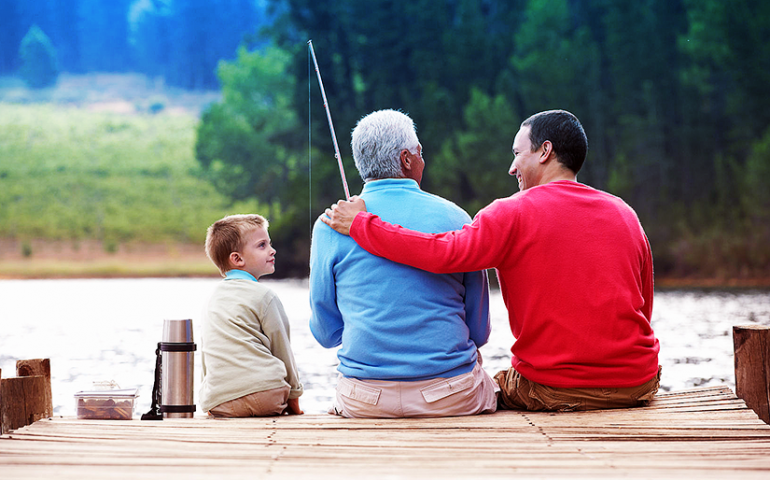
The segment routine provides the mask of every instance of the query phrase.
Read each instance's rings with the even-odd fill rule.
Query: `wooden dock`
[[[770,479],[770,428],[725,386],[661,394],[646,408],[572,413],[533,413],[506,411],[482,416],[433,419],[353,420],[327,415],[240,419],[215,419],[200,415],[194,418],[157,421],[103,421],[59,417],[41,420],[0,437],[0,476],[3,480],[44,478],[69,479],[139,478],[146,479],[250,478],[513,478],[753,478]]]

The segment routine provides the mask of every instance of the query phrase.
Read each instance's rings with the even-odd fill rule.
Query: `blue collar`
[[[242,270],[236,269],[227,271],[224,280],[231,280],[238,279],[251,280],[257,282],[257,280],[254,276],[247,272]]]
[[[390,187],[408,188],[411,189],[420,190],[420,187],[414,179],[406,178],[385,178],[387,179],[371,180],[365,183],[362,193],[369,192]]]

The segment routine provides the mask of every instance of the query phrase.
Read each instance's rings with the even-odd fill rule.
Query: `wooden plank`
[[[745,401],[749,408],[755,411],[764,422],[770,424],[770,326],[758,325],[733,326],[735,376],[736,380],[736,395]]]
[[[153,466],[186,465],[216,466],[237,465],[248,467],[271,461],[279,453],[284,461],[293,459],[299,462],[307,462],[307,469],[321,467],[325,464],[340,462],[349,468],[356,464],[383,466],[389,461],[403,467],[413,464],[429,467],[439,460],[444,467],[461,468],[469,464],[488,464],[506,467],[520,466],[542,467],[546,465],[574,468],[587,463],[625,465],[631,464],[648,469],[652,466],[644,464],[652,459],[660,464],[672,464],[677,468],[687,465],[693,467],[720,467],[726,463],[735,468],[764,468],[767,474],[767,450],[755,455],[736,456],[734,451],[724,455],[716,450],[703,453],[681,449],[671,454],[660,448],[640,454],[633,449],[611,449],[603,451],[588,451],[578,448],[580,444],[571,443],[559,448],[542,449],[538,451],[513,451],[491,444],[487,450],[474,450],[471,457],[460,447],[449,450],[437,448],[386,448],[363,451],[354,448],[330,447],[308,448],[304,446],[290,447],[279,445],[267,447],[216,449],[202,447],[183,448],[181,444],[161,450],[132,451],[121,445],[115,445],[117,449],[89,447],[89,451],[43,452],[39,458],[3,455],[4,463],[35,465],[53,464],[77,466],[82,465],[128,466],[145,465]]]

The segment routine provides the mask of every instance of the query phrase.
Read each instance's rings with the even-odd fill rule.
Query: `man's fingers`
[[[350,235],[350,226],[358,211],[365,211],[365,202],[357,196],[352,196],[350,201],[340,200],[324,210],[324,214],[319,217],[322,222],[338,232],[345,235]]]

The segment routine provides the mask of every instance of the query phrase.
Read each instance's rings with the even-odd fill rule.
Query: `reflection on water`
[[[4,377],[13,376],[17,359],[51,358],[54,408],[56,415],[75,415],[73,393],[90,388],[95,381],[114,380],[124,388],[139,387],[136,415],[149,410],[156,346],[161,339],[163,319],[192,318],[195,330],[201,309],[218,279],[92,279],[86,280],[0,280],[0,368]],[[732,326],[751,323],[770,325],[770,291],[719,292],[668,291],[656,293],[652,326],[661,342],[662,386],[664,390],[676,390],[694,386],[734,385]],[[336,351],[322,348],[315,342],[308,328],[309,311],[307,281],[292,280],[265,281],[281,298],[291,322],[293,345],[305,391],[300,404],[307,413],[324,413],[332,401],[336,380]],[[499,292],[493,292],[491,299],[492,335],[489,344],[481,348],[485,369],[491,374],[510,365],[510,349],[513,339],[507,324],[507,315]],[[196,399],[200,376],[200,358],[196,352]]]

